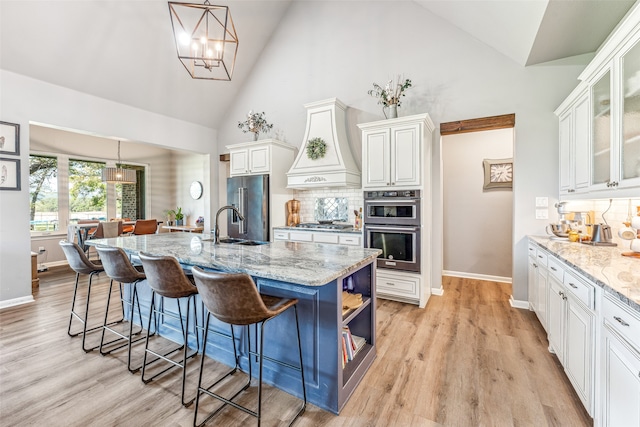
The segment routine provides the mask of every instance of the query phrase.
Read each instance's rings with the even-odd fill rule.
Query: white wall
[[[249,109],[263,111],[287,143],[300,147],[307,114],[302,104],[336,96],[348,105],[347,123],[351,147],[362,146],[356,124],[383,118],[380,106],[367,93],[373,82],[382,84],[395,73],[402,73],[415,84],[407,93],[399,112],[400,116],[428,112],[437,126],[443,122],[511,113],[516,113],[514,160],[519,176],[514,192],[514,236],[513,295],[516,300],[527,300],[526,235],[543,233],[545,223],[535,220],[535,196],[557,196],[558,145],[558,126],[553,111],[577,84],[577,77],[592,56],[588,55],[565,62],[524,68],[414,3],[405,1],[381,2],[330,2],[307,1],[293,3],[257,62],[254,71],[230,108],[219,134],[220,145],[243,141],[244,135],[235,127]],[[433,286],[439,289],[442,260],[442,211],[440,187],[440,138],[436,134],[433,155],[433,215],[434,219],[433,262],[434,267]],[[354,155],[360,160],[359,149],[353,148]]]
[[[512,265],[512,227],[513,193],[511,189],[500,188],[483,190],[484,178],[483,159],[504,159],[513,157],[513,128],[448,135],[442,138],[444,219],[443,244],[444,250],[443,269],[452,275],[463,275],[494,276],[494,278],[511,279]]]
[[[2,121],[20,124],[21,191],[0,191],[0,303],[4,305],[29,300],[31,295],[30,256],[28,162],[30,134],[29,123],[49,124],[64,129],[79,130],[102,136],[107,136],[165,147],[177,146],[193,152],[206,154],[208,159],[217,157],[216,130],[162,116],[15,74],[4,70],[0,70],[0,116]],[[211,210],[217,206],[217,191],[214,195],[210,168],[217,169],[217,161],[210,165],[208,160],[204,167],[207,181],[205,185],[206,199],[205,216],[209,216]]]

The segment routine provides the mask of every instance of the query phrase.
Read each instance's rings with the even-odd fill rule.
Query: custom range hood
[[[307,110],[307,121],[304,139],[293,165],[287,174],[288,180],[288,188],[295,188],[299,189],[325,187],[361,187],[361,174],[355,162],[348,142],[346,128],[346,105],[336,98],[329,99],[303,105]]]

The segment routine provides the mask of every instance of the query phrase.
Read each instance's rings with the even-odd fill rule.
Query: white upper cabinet
[[[418,115],[358,125],[362,132],[362,185],[364,189],[375,189],[406,188],[416,189],[423,188],[429,167],[431,137],[434,126],[427,114]]]
[[[271,139],[266,139],[253,142],[232,145],[225,147],[229,149],[230,161],[230,176],[266,174],[274,173],[274,164],[279,170],[281,164],[288,168],[293,160],[295,148],[283,142]]]
[[[579,193],[587,191],[590,183],[590,169],[589,165],[590,147],[589,127],[590,113],[589,97],[585,86],[580,86],[555,113],[559,115],[560,177],[560,194],[566,194]]]
[[[560,196],[571,198],[572,194],[588,193],[596,198],[617,197],[635,197],[640,187],[640,4],[636,4],[597,52],[595,57],[579,77],[581,81],[579,86],[556,111],[560,121]],[[588,104],[588,115],[585,109]]]

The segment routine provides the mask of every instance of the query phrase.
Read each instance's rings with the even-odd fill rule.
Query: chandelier
[[[102,181],[109,183],[130,184],[134,184],[137,182],[136,177],[136,171],[132,169],[125,169],[121,168],[120,153],[120,141],[118,141],[118,162],[116,163],[116,167],[105,167],[102,171]]]
[[[234,24],[228,7],[212,5],[206,0],[203,4],[168,2],[172,26],[178,57],[193,79],[223,80],[230,81],[234,68],[238,46],[238,40]]]

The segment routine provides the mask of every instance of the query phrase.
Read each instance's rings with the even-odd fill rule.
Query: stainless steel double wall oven
[[[364,229],[365,247],[381,249],[382,253],[377,260],[377,268],[382,268],[415,272],[420,272],[421,208],[420,190],[400,190],[396,191],[364,191]]]

